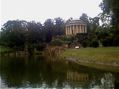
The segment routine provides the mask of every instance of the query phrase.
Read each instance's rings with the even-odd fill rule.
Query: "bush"
[[[82,45],[84,48],[88,46],[89,42],[88,41],[84,41],[83,40]]]
[[[99,43],[97,39],[95,39],[91,42],[90,46],[93,47],[99,47]]]
[[[102,39],[102,45],[105,47],[112,46],[113,44],[113,39],[109,37],[107,39],[106,37],[103,41]]]
[[[28,44],[28,51],[29,55],[33,55],[34,51],[34,48],[32,44]]]
[[[46,43],[39,43],[41,44],[36,44],[35,46],[36,50],[41,51],[43,51],[46,47]]]
[[[59,46],[63,45],[64,42],[62,40],[58,39],[54,39],[53,41],[52,39],[51,45],[55,46]]]
[[[113,42],[114,47],[115,46],[119,46],[119,36],[115,37],[114,41]]]

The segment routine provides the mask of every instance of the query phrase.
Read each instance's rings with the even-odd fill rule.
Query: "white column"
[[[81,33],[81,25],[79,25],[79,33]]]
[[[82,33],[86,32],[85,31],[84,25],[82,25]]]
[[[78,25],[78,33],[80,33],[80,25]]]
[[[84,33],[86,33],[86,27],[85,29],[86,26],[84,24]]]
[[[69,28],[69,36],[71,34],[70,29],[70,25]]]
[[[67,27],[67,36],[68,34],[68,25]]]
[[[71,26],[69,26],[70,32],[70,36],[72,34],[71,31]]]
[[[83,33],[83,26],[81,24],[81,33]]]
[[[73,29],[71,24],[70,28],[71,36],[72,34],[72,29]]]
[[[85,25],[85,33],[87,33],[87,25]]]
[[[78,25],[76,25],[76,33],[78,33]]]
[[[75,36],[75,25],[73,25],[73,33]]]
[[[85,24],[84,26],[84,34],[85,32]]]
[[[76,36],[76,32],[77,28],[76,30],[76,25],[74,25],[74,33]]]
[[[65,33],[67,36],[67,25],[65,28]]]
[[[69,31],[69,25],[68,28],[68,36],[70,32]]]

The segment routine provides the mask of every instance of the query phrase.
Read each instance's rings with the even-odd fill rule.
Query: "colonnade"
[[[86,25],[68,25],[70,26],[66,26],[65,31],[66,31],[66,35],[76,35],[78,33],[87,33],[87,30]]]

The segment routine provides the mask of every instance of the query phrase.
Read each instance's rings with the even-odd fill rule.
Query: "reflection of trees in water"
[[[70,65],[66,62],[62,61],[49,61],[42,58],[24,58],[9,58],[5,57],[7,58],[2,59],[0,63],[1,68],[0,69],[1,70],[0,74],[4,83],[9,87],[41,87],[65,87],[66,85],[66,84],[71,87],[76,85],[67,84],[67,73],[70,73],[69,77],[70,76],[75,77],[71,79],[76,79],[79,78],[78,81],[80,81],[85,82],[83,81],[85,78],[85,74],[76,72],[78,68],[74,67],[76,65]],[[68,71],[72,71],[71,73]],[[71,81],[73,80],[69,80]],[[75,81],[74,83],[76,83]]]
[[[102,89],[114,89],[114,78],[112,74],[110,73],[105,73],[103,77],[101,79],[101,83],[102,85],[101,84]]]
[[[82,89],[89,88],[93,88],[96,86],[98,86],[105,89],[105,87],[108,89],[109,86],[107,86],[111,83],[115,83],[113,81],[111,82],[111,79],[113,79],[113,76],[110,74],[104,74],[104,76],[103,77],[103,73],[99,73],[94,71],[92,73],[92,70],[88,69],[85,68],[72,63],[68,63],[63,61],[49,61],[44,59],[40,57],[32,58],[9,58],[5,57],[7,58],[0,59],[0,75],[3,81],[6,85],[6,86],[11,87],[47,87],[51,88],[54,87],[58,87],[59,89],[63,87],[73,87],[71,88],[81,87]],[[106,82],[103,83],[101,82],[102,80]],[[109,82],[108,80],[110,80],[110,83]]]
[[[63,83],[65,82],[66,78],[67,65],[64,62],[60,61],[56,62],[48,61],[42,58],[35,58],[37,59],[32,58],[28,59],[22,58],[5,58],[2,60],[0,60],[0,67],[1,65],[0,70],[1,70],[0,74],[2,78],[3,82],[5,82],[5,84],[9,87],[20,87],[24,86],[29,87],[29,86],[34,87],[38,86],[40,87],[45,85],[45,87],[52,87],[56,86],[59,87],[63,87],[64,85]]]
[[[103,75],[96,79],[97,78],[93,78],[90,83],[90,88],[95,89],[114,89],[114,76],[110,73],[104,73]]]

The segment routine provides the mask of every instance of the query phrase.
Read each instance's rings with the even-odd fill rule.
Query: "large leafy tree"
[[[42,29],[42,25],[41,23],[37,23],[33,21],[31,22],[24,21],[20,20],[12,20],[14,21],[9,21],[3,25],[3,26],[0,39],[0,43],[5,46],[15,47],[19,47],[24,46],[27,44],[32,44],[36,43],[34,44],[41,42],[43,42]]]
[[[39,23],[37,23],[33,21],[32,22],[28,22],[27,24],[27,28],[28,30],[26,34],[28,35],[26,35],[27,37],[27,41],[31,43],[38,43],[43,41],[42,34],[41,35],[42,31],[42,25],[39,21]]]
[[[87,31],[90,32],[90,27],[89,18],[87,14],[85,13],[84,13],[80,16],[80,20],[81,20],[87,24]]]
[[[103,1],[100,5],[101,9],[103,10],[103,14],[107,14],[107,15],[111,16],[112,21],[111,21],[113,26],[117,29],[119,29],[119,0],[103,0]]]
[[[23,46],[25,42],[25,34],[24,36],[26,29],[26,23],[28,22],[24,21],[14,20],[13,21],[9,21],[2,26],[4,27],[0,30],[2,30],[0,40],[1,38],[1,44],[4,45],[12,47],[19,46]]]
[[[55,26],[54,35],[63,35],[64,33],[64,20],[59,17],[57,18],[55,18],[54,23],[55,21]]]
[[[53,33],[52,35],[54,28],[54,21],[51,19],[47,19],[44,23],[44,28],[46,36],[45,38],[46,40],[45,41],[49,43],[50,41],[51,43],[52,37]]]
[[[110,34],[112,34],[111,37],[107,37],[113,39],[111,40],[112,44],[113,45],[118,46],[119,44],[119,34],[118,36],[119,32],[119,0],[103,0],[101,4],[100,5],[100,6],[103,11],[103,14],[102,12],[101,16],[103,20],[104,21],[105,21],[109,22],[110,20],[110,24],[106,27],[110,30]]]

